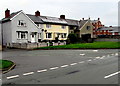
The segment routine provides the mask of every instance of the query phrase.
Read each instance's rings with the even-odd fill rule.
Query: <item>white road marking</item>
[[[78,64],[76,63],[71,63],[73,64],[69,64],[72,66]]]
[[[118,74],[120,73],[120,71],[117,72],[106,76],[103,78],[108,78]]]
[[[98,50],[93,50],[94,52],[98,52]]]
[[[80,61],[82,62],[77,62],[80,63],[84,63],[86,61]]]
[[[85,56],[85,54],[80,54],[80,56]]]
[[[63,68],[68,66],[70,65],[62,65],[64,66],[60,66]]]
[[[34,74],[34,72],[30,72],[29,73],[25,73],[22,75],[26,76],[29,75]]]
[[[115,56],[118,56],[118,53],[115,53]]]
[[[86,61],[89,61],[87,62],[93,61],[91,59]]]
[[[110,54],[113,56],[115,54]]]
[[[7,79],[11,79],[19,77],[19,75],[17,75],[13,76],[7,77]]]
[[[110,55],[107,55],[107,57],[110,57]]]
[[[96,59],[99,59],[101,57],[96,57]]]
[[[37,72],[39,73],[42,72],[46,72],[48,70],[46,69],[42,70],[38,70]]]
[[[52,67],[54,68],[50,68],[50,70],[54,70],[60,68],[58,67]]]

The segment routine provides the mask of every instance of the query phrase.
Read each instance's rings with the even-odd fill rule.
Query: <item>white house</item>
[[[11,14],[10,15],[10,10],[7,9],[5,12],[5,18],[3,19],[2,20],[3,38],[3,45],[12,45],[14,43],[34,43],[38,42],[38,37],[40,40],[40,36],[39,33],[41,33],[41,31],[40,27],[39,27],[25,14],[22,10],[17,12],[15,12]]]
[[[1,20],[0,22],[0,50],[2,50],[2,38],[1,27],[2,27],[1,24]]]

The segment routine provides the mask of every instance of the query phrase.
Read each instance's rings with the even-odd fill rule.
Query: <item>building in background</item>
[[[97,30],[96,31],[97,36],[103,38],[107,38],[105,37],[110,38],[120,38],[120,32],[119,31],[120,27],[116,27],[118,26],[114,27],[110,26],[111,27],[104,27],[100,28]]]

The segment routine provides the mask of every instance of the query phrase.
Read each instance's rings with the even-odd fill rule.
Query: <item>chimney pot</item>
[[[40,12],[38,11],[36,11],[35,14],[35,16],[40,16]]]
[[[62,19],[65,19],[65,15],[60,15],[61,20]]]
[[[100,18],[97,19],[100,20]]]
[[[10,10],[7,9],[5,12],[5,18],[11,17],[10,16]]]

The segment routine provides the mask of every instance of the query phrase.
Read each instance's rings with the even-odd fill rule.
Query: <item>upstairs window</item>
[[[89,29],[92,27],[88,26],[86,28],[87,30],[91,30]]]
[[[19,20],[18,22],[18,26],[26,26],[26,24],[24,20]]]
[[[64,29],[67,27],[63,25],[62,24],[61,28]]]
[[[46,28],[51,28],[51,25],[50,24],[46,24]]]

